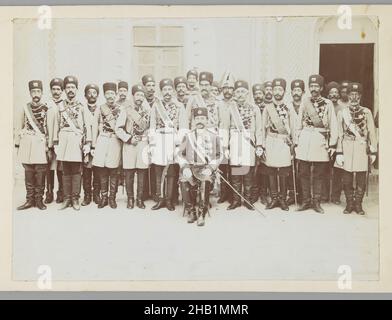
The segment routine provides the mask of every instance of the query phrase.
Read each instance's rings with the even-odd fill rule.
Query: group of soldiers
[[[362,84],[354,82],[330,82],[325,86],[323,76],[315,74],[310,76],[307,84],[310,95],[305,97],[305,81],[298,79],[290,83],[291,100],[288,104],[286,79],[278,78],[250,87],[247,81],[234,79],[231,73],[225,73],[219,85],[214,79],[212,73],[189,70],[185,78],[163,79],[159,82],[160,93],[156,93],[156,83],[152,75],[143,76],[140,84],[132,85],[130,98],[126,81],[104,83],[102,87],[105,103],[97,107],[100,86],[88,83],[84,89],[85,104],[77,99],[78,79],[72,75],[50,81],[51,100],[46,103],[42,101],[43,85],[39,79],[28,82],[31,99],[22,109],[18,118],[15,137],[15,146],[25,171],[26,202],[18,210],[34,207],[44,210],[47,204],[54,201],[54,177],[56,172],[58,183],[56,202],[61,204],[60,210],[72,207],[76,210],[93,202],[100,208],[117,208],[116,197],[119,184],[124,184],[127,195],[127,208],[132,209],[135,204],[135,174],[137,178],[136,189],[136,206],[144,210],[146,199],[151,198],[156,202],[152,210],[163,208],[173,211],[179,202],[179,188],[188,222],[203,226],[210,206],[209,197],[215,186],[220,192],[218,203],[229,202],[228,211],[243,205],[250,210],[255,210],[255,204],[259,199],[267,209],[278,207],[286,211],[295,203],[298,211],[312,209],[323,214],[322,201],[330,201],[339,205],[343,188],[346,199],[345,215],[353,211],[365,215],[362,204],[370,168],[376,157],[377,141],[372,112],[361,104]],[[85,197],[80,205],[81,186]]]

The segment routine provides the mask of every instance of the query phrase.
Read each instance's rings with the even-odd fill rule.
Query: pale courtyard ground
[[[199,227],[195,224],[188,224],[182,214],[182,205],[177,206],[175,213],[165,209],[150,211],[154,201],[146,201],[146,210],[137,209],[126,210],[126,198],[120,186],[117,199],[118,209],[114,210],[108,207],[98,210],[94,203],[78,212],[70,208],[58,212],[59,204],[51,203],[46,211],[32,209],[13,212],[13,276],[15,280],[34,280],[38,278],[38,268],[42,265],[50,266],[54,280],[255,280],[259,279],[284,280],[334,280],[338,278],[338,269],[341,264],[351,266],[354,280],[378,280],[379,256],[378,238],[379,232],[377,179],[373,176],[369,196],[364,201],[364,208],[367,212],[366,216],[341,214],[345,205],[322,204],[326,212],[323,216],[311,210],[299,213],[294,211],[293,205],[288,213],[277,209],[266,211],[261,203],[255,204],[266,216],[242,207],[234,211],[226,211],[227,203],[216,205],[217,198],[212,198],[212,209],[204,227]],[[24,202],[25,192],[23,179],[17,178],[14,187],[14,207]]]

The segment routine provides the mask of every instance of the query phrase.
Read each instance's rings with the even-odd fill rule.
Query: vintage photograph
[[[378,17],[368,15],[351,16],[351,28],[343,28],[338,16],[190,18],[52,18],[50,28],[42,28],[36,19],[13,19],[13,128],[14,146],[12,236],[12,277],[14,281],[36,281],[45,269],[54,281],[207,280],[308,280],[335,281],[345,269],[357,281],[379,280],[380,261],[379,238],[378,47]]]

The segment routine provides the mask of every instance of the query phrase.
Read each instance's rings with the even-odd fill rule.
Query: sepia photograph
[[[376,281],[380,279],[379,159],[379,18],[372,15],[354,15],[345,20],[340,15],[284,16],[208,17],[52,18],[49,27],[39,19],[13,18],[13,92],[12,281],[35,281],[44,275],[55,281],[244,281],[263,280],[286,281],[337,281],[342,274],[349,274],[353,281]]]

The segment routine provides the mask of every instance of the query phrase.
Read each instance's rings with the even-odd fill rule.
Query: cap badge
[[[276,81],[276,84],[279,85],[280,85],[280,81]]]
[[[295,82],[295,85],[298,86],[299,86],[299,82]]]
[[[314,76],[312,79],[311,77],[311,81],[316,81],[316,78]]]
[[[33,82],[33,86],[36,87],[38,87],[38,83],[37,82]]]
[[[353,85],[353,87],[354,89],[358,89],[358,85]]]

